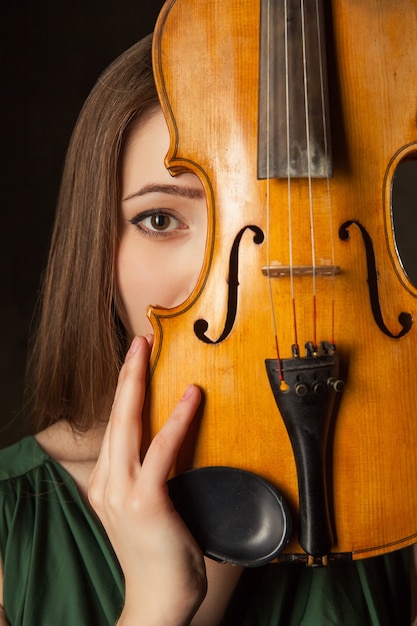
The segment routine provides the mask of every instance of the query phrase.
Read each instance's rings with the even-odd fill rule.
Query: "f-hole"
[[[248,229],[254,233],[253,242],[258,245],[264,241],[264,233],[257,225],[248,225],[241,229],[236,236],[231,249],[229,261],[228,296],[226,318],[223,331],[217,340],[210,339],[206,334],[210,324],[204,319],[197,320],[194,325],[194,332],[198,339],[208,344],[218,344],[225,340],[229,335],[233,327],[236,317],[238,300],[239,272],[239,248],[242,237]]]
[[[397,334],[392,333],[385,324],[382,314],[379,297],[378,284],[378,275],[376,265],[375,255],[372,240],[368,232],[360,222],[355,220],[350,220],[343,223],[339,230],[339,236],[341,240],[346,241],[350,239],[349,229],[352,225],[356,225],[360,230],[364,244],[366,254],[368,277],[368,284],[371,307],[375,322],[381,331],[389,337],[396,339],[402,337],[410,331],[413,321],[411,313],[401,312],[398,317],[398,321],[403,329]]]

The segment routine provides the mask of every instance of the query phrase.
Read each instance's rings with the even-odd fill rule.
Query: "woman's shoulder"
[[[98,457],[104,432],[106,426],[106,422],[97,422],[90,430],[83,432],[79,432],[72,427],[66,420],[60,420],[38,433],[34,437],[38,445],[49,457],[62,464],[73,463],[79,463],[96,461]]]
[[[6,481],[26,474],[35,468],[43,464],[48,460],[48,456],[42,448],[38,444],[34,437],[28,436],[9,446],[0,450],[0,481]]]
[[[8,484],[6,491],[10,492],[10,483],[16,484],[27,479],[35,473],[50,471],[52,466],[56,472],[69,474],[82,494],[86,495],[89,477],[98,457],[105,425],[99,425],[85,433],[77,433],[66,420],[61,420],[33,436],[28,436],[0,451],[0,480],[3,485]],[[0,491],[5,492],[5,487]]]
[[[22,609],[29,615],[38,615],[39,623],[62,624],[62,616],[67,615],[70,624],[105,623],[116,623],[118,607],[122,604],[123,580],[117,559],[101,524],[82,495],[90,466],[86,449],[92,450],[92,444],[87,444],[88,436],[74,437],[69,426],[62,424],[27,438],[0,452],[0,462],[4,479],[0,483],[0,554],[4,575],[4,604],[10,624],[21,623]]]
[[[0,450],[0,480],[6,480],[19,477],[44,464],[49,461],[68,463],[85,460],[88,441],[92,439],[88,434],[76,435],[66,420],[60,420],[34,435],[27,436]]]
[[[71,477],[82,496],[86,499],[90,476],[96,464],[99,454],[106,423],[99,422],[86,432],[76,432],[68,422],[62,420],[35,435],[36,442],[46,455],[62,468]]]

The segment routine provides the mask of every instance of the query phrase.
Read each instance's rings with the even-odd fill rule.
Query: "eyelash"
[[[178,229],[178,226],[174,226],[174,228],[169,228],[169,230],[153,230],[144,224],[145,220],[150,218],[163,217],[168,218],[171,222],[173,221],[180,225],[181,225],[181,221],[170,213],[160,209],[155,209],[140,213],[130,220],[128,221],[133,225],[142,233],[151,237],[168,237],[172,235],[173,231]]]

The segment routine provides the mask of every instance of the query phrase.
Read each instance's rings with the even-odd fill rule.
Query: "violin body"
[[[289,434],[268,379],[264,360],[300,362],[306,349],[322,342],[339,356],[335,378],[344,390],[332,397],[316,463],[323,466],[331,542],[329,555],[360,559],[414,544],[417,540],[417,288],[406,275],[396,249],[391,216],[391,189],[396,167],[404,158],[417,158],[416,108],[417,68],[414,43],[417,39],[417,5],[415,0],[333,0],[325,14],[332,162],[332,177],[260,178],[257,173],[261,10],[254,1],[168,0],[159,18],[154,38],[154,70],[161,103],[171,134],[171,147],[165,163],[173,174],[189,170],[199,176],[207,194],[208,228],[205,260],[198,282],[186,302],[172,310],[151,305],[148,313],[156,334],[150,369],[149,420],[145,428],[145,446],[163,423],[184,386],[193,381],[203,389],[202,410],[180,453],[175,474],[194,467],[229,466],[252,471],[278,487],[289,503],[295,522],[294,533],[283,553],[296,557],[306,553],[298,538],[300,471]],[[300,354],[293,352],[295,318]],[[315,451],[305,473],[313,471]],[[285,396],[289,384],[282,380],[282,391]]]

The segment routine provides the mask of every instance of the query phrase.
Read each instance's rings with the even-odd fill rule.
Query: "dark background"
[[[19,437],[25,424],[22,395],[28,332],[37,297],[40,277],[45,264],[60,177],[68,140],[83,102],[102,70],[120,53],[153,29],[156,17],[163,3],[159,0],[20,0],[1,9],[1,126],[0,143],[1,149],[0,295],[0,448]],[[415,161],[405,177],[401,195],[407,198],[406,212],[398,219],[408,256],[407,266],[414,269],[413,281],[417,286],[417,256],[415,250],[417,227],[417,169]]]
[[[37,297],[40,277],[46,260],[58,188],[67,144],[81,106],[100,73],[113,59],[143,36],[152,31],[163,0],[21,0],[17,2],[2,3],[0,40],[1,52],[1,129],[0,140],[1,158],[0,282],[0,448],[16,438],[25,423],[21,403],[28,331]]]

